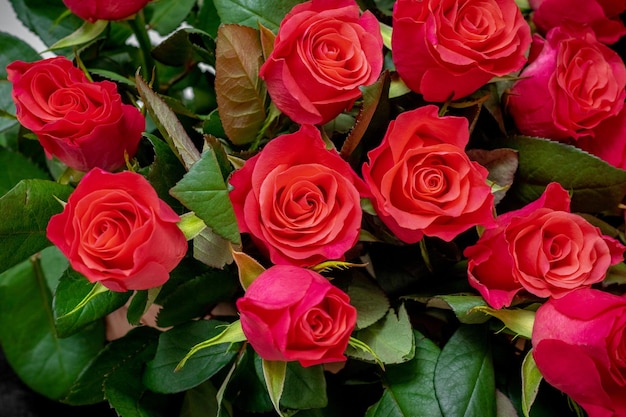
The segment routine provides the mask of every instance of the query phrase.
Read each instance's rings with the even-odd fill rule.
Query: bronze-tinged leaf
[[[254,141],[263,125],[266,116],[265,105],[266,90],[264,82],[259,78],[259,70],[262,63],[263,52],[258,30],[249,27],[232,24],[227,24],[220,27],[218,31],[216,51],[216,67],[215,88],[219,112],[224,130],[231,142],[237,145],[244,145]]]
[[[276,36],[271,30],[259,22],[260,38],[263,54],[263,60],[265,61],[273,51],[275,38]]]

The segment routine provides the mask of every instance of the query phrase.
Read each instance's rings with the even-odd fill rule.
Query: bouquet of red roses
[[[31,389],[51,399],[77,407],[107,402],[118,416],[278,416],[455,417],[626,416],[626,240],[624,236],[626,192],[626,67],[620,51],[626,2],[606,0],[278,0],[10,1],[19,19],[48,45],[48,51],[35,51],[21,39],[0,31],[1,88],[0,149],[1,166],[0,345],[12,368]]]

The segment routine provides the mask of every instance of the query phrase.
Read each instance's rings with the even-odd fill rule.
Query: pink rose
[[[322,124],[331,120],[348,108],[362,95],[359,87],[373,84],[380,75],[383,61],[382,49],[383,45],[379,24],[374,15],[367,11],[361,14],[359,7],[354,0],[311,0],[295,6],[282,21],[274,45],[273,51],[260,69],[260,76],[265,80],[270,97],[279,110],[299,124]]]
[[[624,393],[626,389],[626,297],[614,295],[603,291],[590,289],[580,289],[569,294],[562,298],[549,300],[538,309],[533,328],[532,340],[533,348],[532,354],[538,368],[547,382],[569,396],[585,410],[589,417],[617,417],[626,415],[626,397]]]
[[[580,216],[569,212],[570,202],[569,194],[557,183],[550,183],[540,198],[520,209],[502,214],[495,219],[499,227],[485,231],[476,244],[465,249],[464,254],[468,259],[468,274],[469,282],[493,308],[500,308],[511,305],[516,294],[523,290],[542,298],[552,297],[559,298],[576,289],[590,286],[603,280],[609,267],[622,261],[626,248],[613,238],[602,235],[601,231]]]
[[[449,116],[439,118],[437,106],[429,105],[402,113],[390,123],[381,144],[368,153],[369,162],[363,165],[363,176],[371,191],[375,210],[380,218],[398,238],[407,243],[415,243],[425,235],[438,237],[447,241],[454,239],[460,233],[476,225],[492,226],[494,199],[487,181],[488,171],[476,162],[470,161],[465,151],[469,138],[468,122],[465,118]]]
[[[507,109],[513,118],[518,129],[522,134],[559,140],[578,139],[587,137],[604,140],[595,133],[606,120],[617,116],[624,106],[626,79],[626,67],[617,53],[596,40],[592,30],[576,27],[558,27],[550,30],[545,40],[535,35],[529,64],[521,73],[521,79],[514,84],[507,99]]]
[[[92,23],[98,20],[121,20],[129,17],[135,14],[149,3],[150,0],[63,0],[63,2],[70,11],[79,17]]]
[[[530,0],[530,4],[533,10],[532,19],[541,34],[545,34],[551,29],[562,25],[567,22],[587,25],[594,31],[599,41],[608,44],[613,44],[626,34],[626,27],[619,16],[626,10],[626,0]]]
[[[496,76],[503,76],[521,69],[526,61],[525,55],[531,42],[530,29],[514,0],[397,0],[393,14],[392,55],[398,74],[411,90],[421,94],[426,101],[441,102],[458,99],[470,95]]]
[[[260,153],[246,161],[243,167],[233,173],[229,183],[235,188],[229,193],[241,232],[250,234],[258,246],[267,253],[274,264],[291,264],[301,266],[309,266],[328,260],[342,259],[345,253],[355,245],[359,236],[362,215],[360,197],[367,194],[367,187],[347,163],[334,151],[327,150],[318,130],[310,125],[303,125],[296,133],[283,135],[271,140]]]
[[[277,361],[299,361],[302,366],[310,366],[324,363],[346,361],[344,353],[356,323],[356,309],[349,304],[349,297],[318,273],[308,269],[285,265],[276,265],[261,273],[248,287],[243,297],[236,301],[244,334],[256,353],[263,359]]]
[[[112,171],[125,165],[125,152],[131,159],[135,154],[145,126],[145,119],[138,109],[131,105],[123,104],[115,84],[109,81],[93,82],[89,81],[81,70],[73,66],[71,61],[63,57],[55,57],[31,63],[16,61],[7,66],[8,80],[13,83],[12,96],[16,106],[16,115],[21,124],[32,131],[38,138],[48,157],[54,156],[70,167],[82,171],[87,171],[95,167]]]
[[[47,226],[47,237],[68,259],[73,269],[82,274],[91,282],[98,282],[113,291],[142,290],[160,286],[168,280],[170,272],[185,255],[188,245],[185,237],[176,224],[181,219],[167,204],[160,200],[149,182],[140,175],[132,172],[111,173],[95,168],[85,175],[71,194],[62,213],[52,216]]]

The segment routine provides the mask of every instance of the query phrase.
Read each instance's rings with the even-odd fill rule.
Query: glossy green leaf
[[[109,22],[104,20],[99,20],[93,23],[85,21],[81,27],[74,32],[50,46],[51,50],[67,48],[84,44],[94,40],[107,28]]]
[[[223,397],[231,404],[236,404],[238,409],[246,412],[255,413],[265,413],[273,410],[273,405],[269,396],[263,376],[262,364],[262,360],[254,351],[252,347],[248,344],[236,362],[231,370],[230,379],[225,382],[221,389],[224,393]],[[243,390],[239,387],[247,387]]]
[[[486,322],[490,319],[482,313],[475,310],[476,307],[487,306],[483,297],[477,295],[467,294],[451,294],[449,295],[425,296],[410,295],[404,298],[418,301],[425,304],[429,308],[435,308],[448,310],[452,310],[461,323],[472,324],[477,324]]]
[[[278,0],[270,2],[263,0],[213,0],[217,12],[220,17],[223,24],[238,24],[258,28],[258,22],[276,32],[285,15],[297,4],[303,2],[300,0]]]
[[[228,189],[221,173],[215,154],[212,150],[207,150],[203,154],[201,159],[191,167],[189,171],[177,185],[171,189],[170,193],[196,214],[201,219],[217,234],[236,244],[240,244],[240,236],[234,211],[228,193]]]
[[[0,148],[0,195],[3,195],[16,185],[23,179],[34,179],[49,180],[50,176],[30,160],[21,154],[6,149]]]
[[[532,348],[526,355],[522,364],[522,410],[525,417],[529,417],[531,407],[537,396],[541,382],[543,377],[537,367],[534,359],[532,355]]]
[[[157,31],[161,36],[165,36],[177,29],[180,25],[184,21],[196,2],[196,0],[161,0],[150,3],[147,7],[151,8],[151,17],[148,23],[149,27]]]
[[[220,409],[217,402],[217,390],[211,381],[207,381],[198,386],[186,391],[183,401],[179,417],[203,417],[207,416],[228,417],[229,415],[224,408]]]
[[[66,337],[75,333],[93,321],[100,319],[124,305],[133,292],[116,292],[107,290],[96,295],[85,304],[76,308],[88,295],[96,284],[92,284],[81,274],[69,268],[62,277],[56,290],[53,302],[56,329],[59,337]]]
[[[257,137],[265,121],[267,115],[265,110],[266,90],[265,84],[259,77],[259,70],[262,63],[262,50],[258,30],[249,27],[229,24],[219,27],[216,50],[215,81],[215,89],[219,112],[223,128],[231,142],[237,145],[243,145],[253,142]]]
[[[7,75],[6,66],[12,62],[18,60],[29,62],[33,62],[41,59],[41,55],[23,40],[7,33],[0,32],[0,79],[6,79]]]
[[[82,25],[84,21],[76,16],[70,13],[61,0],[9,0],[19,20],[29,29],[34,33],[48,46],[69,35],[75,31]]]
[[[99,352],[82,372],[62,399],[63,402],[73,405],[83,405],[96,403],[105,400],[104,384],[109,376],[121,369],[134,366],[133,362],[142,364],[154,354],[160,332],[150,327],[138,327],[133,329],[121,338],[108,343],[103,350]],[[137,375],[136,379],[141,379],[141,375]]]
[[[415,357],[404,364],[387,366],[384,374],[383,381],[384,390],[381,399],[367,410],[366,417],[412,417],[416,416],[443,417],[439,407],[434,384],[435,370],[440,350],[432,341],[426,338],[418,332],[414,330],[415,344]]]
[[[436,364],[434,381],[436,394],[444,417],[472,416],[491,417],[496,417],[495,386],[495,380],[489,340],[487,333],[481,326],[471,325],[462,325],[452,336],[444,346]]]
[[[146,177],[159,196],[159,198],[163,200],[178,213],[182,212],[182,207],[179,201],[174,198],[169,194],[169,190],[183,177],[186,172],[185,168],[167,144],[161,139],[153,135],[147,134],[146,136],[152,145],[155,155],[154,161],[150,165]]]
[[[46,227],[51,216],[62,211],[62,206],[54,197],[65,201],[73,190],[71,186],[65,186],[51,181],[34,179],[21,181],[0,199],[0,216],[2,220],[0,224],[0,239],[3,249],[0,253],[0,271],[7,269],[52,244],[46,236]]]
[[[196,386],[211,377],[229,363],[235,356],[237,346],[226,343],[216,345],[202,350],[190,357],[185,366],[178,371],[174,371],[180,361],[185,357],[192,347],[199,343],[217,335],[222,332],[228,323],[214,320],[200,320],[172,328],[160,336],[157,352],[153,360],[148,363],[144,379],[146,386],[153,391],[161,393],[174,393],[183,391]]]
[[[57,260],[58,252],[55,248],[50,248],[42,252],[40,256],[20,263],[0,275],[0,338],[5,356],[22,381],[35,391],[49,398],[58,399],[66,393],[81,371],[104,346],[104,328],[101,321],[70,337],[61,339],[56,336],[51,303],[52,297],[48,282],[55,282],[57,277],[47,275],[60,273]]]
[[[357,328],[362,329],[368,327],[384,317],[387,313],[390,306],[388,298],[382,290],[369,278],[363,274],[355,272],[348,288],[347,292],[350,298],[350,302],[357,310]]]
[[[554,181],[559,183],[572,194],[571,210],[592,213],[601,212],[612,208],[616,211],[618,206],[626,195],[626,171],[614,167],[596,157],[591,155],[572,146],[549,140],[524,136],[515,136],[501,145],[517,149],[519,157],[519,166],[515,181],[511,190],[519,199],[526,203],[536,200],[543,192],[547,184]]]
[[[390,309],[384,318],[364,329],[354,332],[353,337],[368,345],[376,354],[383,364],[396,364],[408,361],[413,358],[415,351],[414,339],[410,321],[405,306],[401,305],[397,312]],[[375,361],[370,353],[349,346],[346,351],[346,354],[351,357],[368,361]]]
[[[326,391],[327,389],[323,366],[321,365],[306,367],[301,366],[297,361],[287,363],[284,387],[280,399],[281,406],[288,409],[295,409],[299,410],[325,407],[328,402]]]

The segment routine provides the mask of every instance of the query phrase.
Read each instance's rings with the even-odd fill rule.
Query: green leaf
[[[249,27],[229,24],[221,26],[218,31],[216,50],[215,81],[215,89],[219,113],[223,128],[231,142],[237,145],[242,145],[254,142],[266,119],[265,103],[266,95],[265,83],[259,78],[259,70],[262,63],[262,50],[258,30]]]
[[[159,96],[151,89],[137,72],[135,76],[138,91],[158,129],[172,150],[188,170],[196,161],[200,159],[200,153],[192,142],[187,133],[175,114]]]
[[[189,171],[177,185],[171,189],[170,193],[198,216],[209,227],[218,235],[236,244],[240,244],[240,235],[233,207],[228,194],[228,189],[221,173],[215,154],[212,150],[207,150],[203,154],[201,159],[191,167]]]
[[[596,157],[572,146],[549,140],[524,136],[515,136],[501,145],[517,149],[519,157],[519,168],[511,190],[519,199],[526,203],[536,200],[543,192],[548,183],[555,181],[559,183],[572,194],[571,207],[572,212],[595,213],[613,209],[617,211],[618,205],[626,195],[626,171],[614,167]]]
[[[176,289],[160,300],[162,307],[157,318],[157,322],[160,327],[167,327],[181,323],[208,314],[215,304],[232,298],[238,289],[237,282],[230,272],[215,269],[200,275],[189,279],[177,286]]]
[[[152,12],[151,17],[148,23],[149,27],[157,31],[161,36],[165,36],[178,28],[181,23],[185,20],[196,2],[196,0],[160,0],[155,2],[151,2],[148,6]]]
[[[267,390],[275,410],[279,416],[285,415],[281,412],[280,405],[280,399],[282,395],[285,383],[287,362],[281,361],[276,361],[262,360],[263,375],[266,383]]]
[[[57,258],[58,251],[53,247],[43,251],[40,256],[20,263],[0,275],[0,338],[5,356],[22,381],[35,391],[49,398],[58,399],[66,393],[81,371],[104,346],[104,326],[99,322],[70,337],[62,339],[57,338],[54,325],[51,303],[52,297],[48,283],[57,280],[53,275],[59,274]]]
[[[208,228],[204,228],[193,240],[193,257],[203,263],[214,268],[224,268],[225,265],[232,263],[233,259],[231,251],[231,246],[229,241],[218,235]]]
[[[2,148],[0,148],[0,195],[3,195],[16,185],[23,179],[34,179],[49,180],[50,176],[30,160],[19,153]]]
[[[97,38],[108,26],[109,22],[105,20],[99,20],[93,23],[85,21],[81,27],[66,37],[54,43],[49,49],[51,50],[60,49],[81,45],[89,42]]]
[[[160,292],[162,287],[154,287],[147,290],[135,291],[127,310],[127,319],[130,325],[139,325],[142,318],[148,311],[153,304]]]
[[[62,277],[56,289],[53,304],[55,319],[55,324],[59,337],[65,337],[70,336],[94,321],[99,319],[123,306],[130,296],[132,292],[122,293],[106,290],[86,299],[93,289],[102,285],[91,283],[81,274],[69,268]]]
[[[349,285],[347,292],[350,298],[350,304],[356,308],[358,313],[356,326],[359,330],[368,327],[384,317],[387,313],[390,306],[389,301],[386,295],[379,286],[378,286],[364,274],[355,272],[352,280]]]
[[[403,298],[410,299],[423,303],[429,308],[437,308],[441,309],[452,310],[460,322],[467,324],[477,324],[484,323],[490,319],[483,314],[479,312],[474,308],[487,305],[483,297],[477,295],[463,294],[451,294],[449,295],[425,296],[417,296],[411,295]]]
[[[526,355],[522,364],[522,410],[525,417],[530,417],[530,410],[532,405],[535,400],[539,390],[540,384],[543,378],[537,367],[534,359],[532,355],[532,348]]]
[[[326,381],[323,366],[321,365],[306,367],[301,366],[297,361],[287,363],[284,387],[280,399],[280,403],[284,408],[300,410],[306,409],[321,408],[325,407],[328,402],[326,391]]]
[[[385,317],[374,324],[366,328],[355,332],[352,336],[370,347],[384,364],[395,364],[405,362],[411,359],[414,355],[414,351],[415,347],[413,333],[407,312],[405,306],[401,304],[397,313],[393,310],[389,310]],[[358,350],[351,346],[346,349],[346,355],[358,359],[369,361],[375,361],[372,355],[362,350]]]
[[[487,333],[481,326],[462,325],[452,336],[443,348],[436,365],[434,382],[437,397],[444,417],[472,416],[491,417],[496,417],[495,386],[494,373],[489,341]]]
[[[435,391],[434,381],[436,364],[441,350],[430,340],[426,338],[418,332],[414,330],[415,346],[415,357],[404,364],[387,366],[383,379],[384,391],[380,400],[367,410],[366,417],[412,417],[417,416],[442,417]]]
[[[238,409],[244,411],[254,413],[265,413],[273,410],[273,405],[269,396],[263,376],[262,364],[262,360],[254,351],[252,347],[248,344],[236,362],[231,370],[230,379],[224,382],[221,389],[224,393],[224,397],[232,404],[236,404]],[[240,388],[245,386],[245,390]]]
[[[148,363],[144,379],[146,386],[153,391],[161,393],[172,393],[181,392],[198,385],[211,377],[229,363],[235,356],[234,348],[228,343],[219,344],[203,349],[189,358],[186,365],[176,372],[175,369],[179,363],[195,345],[220,334],[228,323],[214,320],[200,320],[172,328],[160,336],[158,348],[154,359]]]
[[[278,0],[270,2],[263,0],[214,0],[213,2],[223,24],[238,24],[257,28],[259,22],[273,31],[277,31],[281,22],[287,13],[297,4],[301,3],[303,0]]]
[[[83,24],[83,20],[74,15],[67,13],[68,10],[61,0],[9,0],[18,18],[28,29],[34,33],[48,46],[67,36],[75,31]]]
[[[515,308],[507,309],[494,309],[487,306],[480,306],[473,309],[497,318],[504,323],[506,327],[515,333],[516,335],[524,337],[530,340],[532,336],[532,331],[536,312],[528,310]]]
[[[160,332],[154,328],[146,327],[138,327],[131,330],[121,338],[112,341],[103,348],[83,370],[65,395],[61,400],[65,403],[73,405],[82,405],[93,404],[104,400],[105,383],[109,377],[119,370],[130,367],[134,367],[133,362],[143,364],[154,354]],[[136,379],[141,380],[141,376],[137,374]]]
[[[23,40],[7,33],[0,32],[0,79],[7,79],[7,75],[6,66],[12,62],[18,60],[29,62],[34,62],[39,60],[43,57],[27,43]]]
[[[27,179],[20,182],[0,199],[0,216],[3,220],[0,224],[0,241],[2,241],[2,251],[0,251],[0,271],[5,270],[52,244],[46,237],[46,227],[51,216],[62,212],[62,207],[55,197],[65,201],[73,190],[70,186],[61,185],[52,181],[33,179]]]
[[[219,415],[218,413],[219,408],[217,400],[217,390],[211,382],[212,381],[207,381],[198,386],[186,391],[183,401],[179,417],[204,417],[208,416],[225,417],[229,416],[223,408],[222,411]]]
[[[215,43],[209,34],[198,29],[192,28],[182,28],[175,32],[153,49],[152,54],[156,60],[167,65],[174,66],[181,66],[190,65],[193,61],[198,59],[208,64],[215,65]]]

